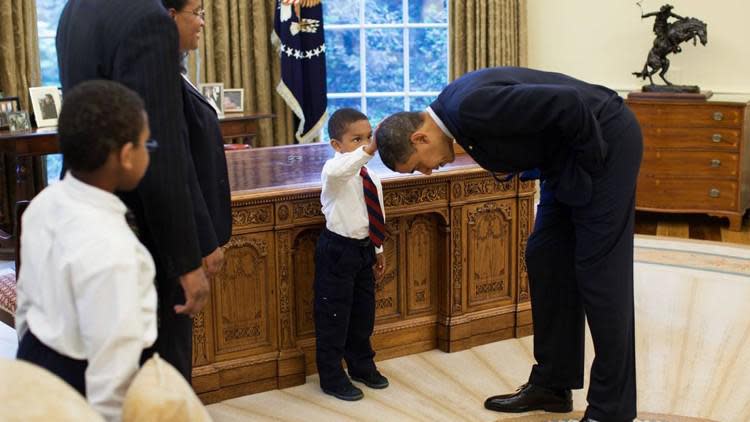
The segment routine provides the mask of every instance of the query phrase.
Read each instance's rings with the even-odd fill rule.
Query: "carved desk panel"
[[[449,353],[501,339],[531,334],[529,291],[523,256],[533,221],[534,184],[512,180],[500,183],[474,163],[466,154],[458,154],[455,162],[430,176],[393,174],[376,158],[368,166],[379,174],[383,182],[386,213],[386,274],[376,285],[376,326],[372,341],[379,360],[438,348]],[[320,202],[320,169],[333,152],[327,144],[240,150],[227,153],[233,196],[233,237],[225,247],[226,266],[212,281],[211,303],[195,318],[193,387],[206,403],[246,394],[301,384],[315,369],[315,344],[312,308],[315,246],[324,223]]]

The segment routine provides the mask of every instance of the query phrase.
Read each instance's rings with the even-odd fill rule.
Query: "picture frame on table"
[[[4,97],[0,99],[0,130],[5,130],[9,129],[9,122],[7,114],[11,112],[20,110],[20,103],[18,97]]]
[[[226,113],[240,113],[244,111],[244,89],[224,89],[223,110]]]
[[[59,87],[47,86],[45,87],[33,87],[29,88],[30,96],[37,127],[52,127],[57,126],[57,122],[61,107],[62,102]]]
[[[205,83],[203,84],[199,84],[198,88],[201,93],[216,110],[218,115],[221,116],[224,114],[223,104],[224,100],[224,83]]]
[[[24,110],[14,111],[6,113],[9,124],[9,128],[11,132],[20,132],[27,131],[31,130],[31,125],[28,112]]]

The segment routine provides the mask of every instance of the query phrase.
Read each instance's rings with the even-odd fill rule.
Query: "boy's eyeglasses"
[[[145,141],[144,145],[149,152],[152,152],[158,149],[159,144],[158,141],[152,138]]]

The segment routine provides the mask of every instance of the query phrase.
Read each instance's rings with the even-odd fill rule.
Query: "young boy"
[[[20,341],[17,357],[44,367],[63,379],[85,396],[92,407],[110,421],[120,420],[122,402],[127,388],[138,369],[142,351],[152,345],[156,338],[156,300],[154,263],[146,248],[140,243],[126,221],[126,206],[112,192],[135,189],[150,163],[146,143],[150,133],[143,102],[137,94],[116,82],[106,81],[89,81],[76,86],[67,93],[58,124],[60,148],[69,170],[63,180],[44,189],[30,204],[23,217],[21,265],[17,288],[18,306],[16,325]]]
[[[316,247],[316,271],[314,285],[314,309],[316,336],[316,360],[322,391],[343,400],[354,401],[363,398],[362,390],[354,386],[343,370],[340,359],[345,358],[351,379],[372,388],[380,389],[388,387],[388,380],[378,372],[373,360],[375,354],[369,343],[374,325],[374,280],[381,279],[386,269],[382,245],[385,232],[381,182],[376,175],[368,171],[365,165],[375,154],[377,146],[371,139],[372,129],[366,116],[357,110],[345,108],[335,111],[328,123],[328,130],[335,156],[327,161],[323,167],[321,202],[327,225],[322,232]]]

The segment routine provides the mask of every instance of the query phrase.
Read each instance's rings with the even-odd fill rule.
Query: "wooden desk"
[[[37,192],[33,178],[29,176],[31,157],[59,153],[59,146],[56,128],[46,128],[23,132],[12,133],[7,131],[0,131],[0,152],[7,154],[11,163],[15,163],[15,191],[5,192],[5,196],[13,204],[18,201],[31,199]],[[226,143],[251,143],[257,135],[259,120],[275,117],[273,114],[241,114],[233,115],[229,114],[220,120],[221,129]],[[13,228],[13,216],[11,215],[6,224]],[[46,185],[46,180],[41,183],[36,183],[41,186]]]
[[[387,268],[384,280],[376,284],[376,324],[373,342],[379,360],[439,348],[447,353],[531,332],[529,293],[524,257],[527,239],[533,224],[534,183],[515,180],[499,182],[475,164],[468,155],[459,154],[455,162],[429,176],[392,174],[377,158],[369,165],[383,180],[387,227],[385,246]],[[262,148],[227,153],[233,204],[233,236],[225,248],[226,263],[222,272],[213,279],[209,304],[194,319],[193,356],[193,386],[201,398],[208,403],[256,392],[302,384],[306,375],[315,372],[312,296],[315,243],[324,224],[320,201],[320,169],[333,152],[326,143],[301,146]]]

